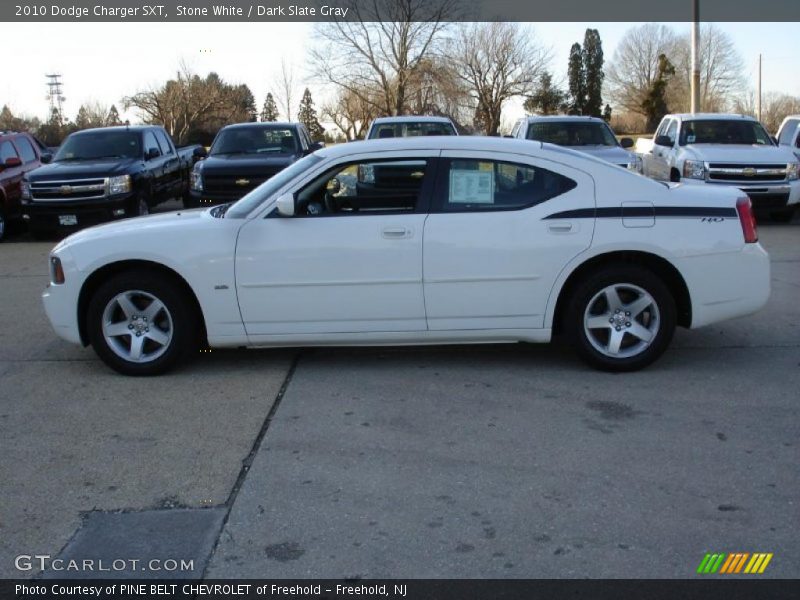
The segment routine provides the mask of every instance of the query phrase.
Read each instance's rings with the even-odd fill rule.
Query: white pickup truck
[[[776,139],[779,147],[787,149],[793,152],[798,159],[800,159],[800,115],[790,115],[785,118],[778,131]]]
[[[713,113],[699,114],[671,114],[663,118],[651,142],[640,139],[635,148],[642,157],[644,174],[656,180],[694,184],[738,187],[750,197],[756,211],[767,211],[774,220],[787,221],[791,219],[800,200],[800,182],[798,178],[798,158],[787,146],[777,146],[759,121],[749,116]]]

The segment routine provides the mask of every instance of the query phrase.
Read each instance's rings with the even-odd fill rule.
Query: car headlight
[[[800,163],[794,162],[796,163],[788,163],[786,172],[787,174],[787,180],[791,181],[794,180],[798,180],[800,168]]]
[[[627,165],[627,169],[634,172],[641,174],[643,171],[642,162],[642,158],[637,155],[633,155],[630,159]]]
[[[121,194],[130,192],[132,188],[132,183],[130,175],[124,175],[120,176],[112,177],[108,179],[108,189],[109,195]]]
[[[23,180],[20,185],[21,200],[30,200],[31,198],[29,181]]]
[[[689,160],[685,160],[683,167],[683,178],[700,179],[705,179],[706,172],[705,169],[705,165],[703,161]]]
[[[203,191],[203,187],[202,172],[197,169],[193,169],[190,174],[190,186],[192,190],[197,191]]]

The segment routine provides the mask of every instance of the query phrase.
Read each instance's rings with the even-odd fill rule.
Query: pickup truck
[[[631,138],[623,137],[618,141],[612,129],[603,119],[589,116],[565,115],[553,115],[551,116],[529,116],[519,119],[515,124],[509,137],[550,143],[583,152],[604,161],[638,173],[642,173],[642,160],[636,153],[629,150],[635,143]]]
[[[21,183],[25,174],[52,160],[52,154],[47,147],[29,133],[10,131],[0,131],[0,242],[6,236],[8,222],[22,218],[21,201]]]
[[[185,207],[211,206],[235,201],[302,157],[322,148],[325,144],[312,142],[305,125],[297,123],[263,122],[234,124],[222,128],[217,134],[206,157],[196,163],[191,174],[191,190],[184,200]]]
[[[456,136],[459,132],[450,118],[437,116],[421,116],[405,115],[407,116],[380,117],[373,120],[366,135],[366,139],[379,139],[399,137],[442,136]]]
[[[774,220],[790,221],[800,199],[800,182],[798,178],[798,158],[791,150],[777,145],[760,123],[752,117],[732,114],[699,113],[665,115],[655,133],[652,143],[638,141],[635,149],[642,154],[644,174],[657,180],[695,185],[729,186],[739,188],[749,196],[757,213],[768,212]]]
[[[793,152],[798,159],[800,159],[800,115],[791,115],[786,117],[779,128],[776,140],[779,146],[787,149]]]
[[[63,142],[51,163],[27,174],[23,180],[21,189],[23,216],[28,222],[31,233],[36,237],[49,235],[61,231],[70,231],[112,220],[148,214],[152,207],[171,198],[182,198],[188,193],[190,173],[195,160],[202,152],[200,145],[176,148],[165,130],[158,126],[123,126],[82,130],[72,134]]]

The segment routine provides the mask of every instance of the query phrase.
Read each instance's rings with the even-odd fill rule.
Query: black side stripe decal
[[[734,218],[738,216],[735,208],[711,207],[689,207],[662,206],[653,208],[647,207],[608,207],[577,209],[559,212],[546,216],[543,220],[554,219],[585,218],[659,217],[729,217]]]

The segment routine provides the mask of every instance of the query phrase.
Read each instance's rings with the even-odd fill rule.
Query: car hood
[[[620,147],[600,146],[565,146],[571,149],[584,153],[604,161],[617,165],[626,164],[631,161],[634,154]]]
[[[88,160],[54,162],[41,166],[28,174],[28,180],[36,182],[40,181],[99,177],[104,177],[130,173],[134,164],[144,162],[138,159],[96,159]]]
[[[689,157],[709,162],[722,162],[756,164],[781,163],[793,162],[797,159],[792,152],[780,147],[757,145],[737,145],[691,144],[684,146],[684,150]]]
[[[221,155],[211,156],[199,162],[197,168],[201,169],[203,173],[208,174],[237,176],[258,175],[265,172],[272,172],[282,169],[296,161],[299,156],[283,154],[281,155]]]

